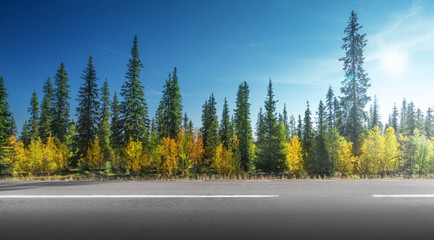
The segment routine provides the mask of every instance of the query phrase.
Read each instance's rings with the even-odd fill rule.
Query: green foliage
[[[30,112],[29,127],[29,136],[30,140],[35,140],[38,138],[39,134],[39,105],[37,96],[36,91],[34,91],[30,102],[30,107],[28,110],[29,114]]]
[[[98,126],[98,134],[100,141],[100,145],[104,154],[105,161],[111,161],[113,157],[113,153],[110,142],[111,133],[110,118],[111,113],[110,112],[110,96],[108,83],[106,78],[103,85],[101,91],[100,108]]]
[[[55,84],[56,88],[54,90],[53,102],[54,102],[52,110],[53,117],[52,115],[51,129],[54,137],[58,139],[62,142],[65,142],[65,140],[68,130],[69,121],[70,113],[69,114],[70,106],[68,99],[70,98],[69,93],[70,93],[68,81],[67,73],[65,69],[64,63],[62,62],[60,67],[56,74],[55,79]]]
[[[202,125],[201,131],[202,133],[205,152],[204,155],[205,161],[205,165],[209,165],[209,164],[214,158],[216,153],[216,149],[219,143],[218,134],[218,121],[216,108],[216,104],[214,94],[211,94],[210,99],[205,102],[203,106],[202,117]]]
[[[229,115],[229,110],[227,100],[225,97],[224,102],[222,114],[222,117],[220,125],[220,133],[219,131],[220,140],[223,145],[223,147],[228,148],[230,139],[232,135],[231,136],[232,129],[230,128],[232,128]]]
[[[120,117],[121,111],[116,91],[113,97],[113,100],[111,106],[111,135],[110,140],[111,146],[115,151],[119,153],[122,142],[123,130],[123,125]]]
[[[158,134],[160,138],[167,137],[175,138],[177,137],[181,127],[182,117],[182,107],[180,91],[178,83],[177,70],[175,66],[172,74],[170,74],[163,87],[163,94],[162,99],[158,108],[156,116],[157,120],[157,128]]]
[[[41,111],[39,125],[39,137],[42,139],[47,139],[47,138],[52,132],[51,128],[52,120],[53,115],[52,117],[53,96],[54,92],[52,83],[51,82],[49,77],[44,84],[43,90],[44,94],[43,99],[41,103]]]
[[[354,147],[354,152],[358,152],[358,145],[359,139],[363,132],[363,120],[365,116],[364,109],[370,98],[366,93],[369,86],[370,87],[368,75],[363,68],[364,58],[364,48],[367,42],[365,38],[366,34],[360,34],[359,30],[363,27],[358,24],[358,18],[356,13],[352,10],[348,23],[348,25],[345,29],[345,36],[343,39],[344,43],[342,47],[346,55],[338,60],[343,62],[346,79],[341,88],[341,92],[343,95],[341,99],[344,110],[344,114],[343,118],[344,122],[344,135],[352,142],[356,144]]]
[[[9,138],[12,133],[11,131],[12,127],[11,120],[12,115],[9,109],[9,104],[7,101],[8,94],[6,89],[4,80],[2,76],[0,76],[0,155],[1,157],[3,151],[3,147],[7,146],[9,142]]]
[[[140,80],[140,72],[143,65],[139,57],[137,42],[137,35],[135,35],[133,43],[133,47],[131,51],[131,57],[128,64],[128,70],[125,76],[126,80],[122,86],[121,93],[123,100],[121,104],[121,113],[123,125],[123,142],[127,142],[131,138],[136,141],[138,140],[142,141],[146,141],[149,127],[148,110],[147,104],[144,97],[144,88]]]
[[[93,140],[97,134],[97,126],[99,119],[99,93],[96,81],[97,81],[96,72],[93,63],[93,59],[90,55],[87,66],[84,70],[81,77],[84,81],[81,86],[79,91],[78,100],[78,105],[76,110],[78,118],[77,125],[77,134],[78,153],[80,158],[83,158],[87,156],[87,152],[92,144]]]

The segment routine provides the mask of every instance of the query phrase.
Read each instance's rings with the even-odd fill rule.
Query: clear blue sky
[[[71,114],[74,118],[78,88],[82,81],[80,77],[90,54],[93,56],[100,85],[104,79],[108,79],[111,93],[119,91],[123,82],[133,38],[137,33],[139,44],[139,53],[144,65],[141,75],[149,108],[150,118],[154,115],[165,79],[175,65],[178,69],[184,109],[193,120],[196,126],[200,126],[201,106],[211,93],[215,94],[220,118],[224,97],[228,97],[231,113],[233,111],[237,86],[243,81],[247,81],[251,90],[252,126],[256,123],[257,112],[265,99],[268,78],[272,79],[278,104],[278,111],[282,111],[283,103],[287,103],[288,113],[296,115],[304,112],[306,101],[310,100],[313,113],[317,108],[319,100],[324,99],[329,84],[338,95],[340,83],[343,79],[342,63],[337,60],[345,54],[341,49],[343,32],[351,11],[355,10],[363,27],[361,32],[367,34],[368,44],[365,51],[366,61],[365,68],[369,75],[372,86],[367,93],[378,96],[383,119],[387,119],[394,102],[400,105],[403,97],[415,102],[424,112],[434,104],[434,60],[434,4],[430,1],[287,1],[281,0],[259,1],[64,1],[0,1],[0,73],[5,79],[9,94],[9,100],[19,131],[29,115],[27,111],[32,93],[35,89],[41,100],[43,83],[49,77],[53,78],[62,60],[65,64],[71,84]]]

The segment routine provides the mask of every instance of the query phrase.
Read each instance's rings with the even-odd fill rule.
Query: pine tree
[[[208,161],[208,164],[215,156],[215,152],[217,147],[219,143],[218,136],[218,120],[216,108],[216,104],[214,94],[211,94],[210,98],[205,103],[203,106],[202,119],[202,126],[201,130],[203,138],[203,142],[205,151],[204,155],[205,161]]]
[[[309,107],[309,102],[307,102],[307,105],[304,116],[303,131],[302,136],[302,140],[303,158],[307,165],[308,171],[311,175],[315,173],[315,166],[313,162],[314,157],[313,153],[314,139],[314,135],[311,118],[311,113]]]
[[[274,96],[271,79],[270,78],[267,92],[267,96],[264,105],[265,112],[263,117],[264,127],[264,140],[262,144],[257,147],[260,148],[258,157],[259,159],[259,168],[268,173],[279,173],[283,171],[283,167],[285,156],[283,152],[284,148],[284,139],[279,138],[283,134],[283,130],[281,133],[281,126],[277,122],[276,109],[276,105],[277,101],[274,100]]]
[[[189,128],[189,119],[187,115],[187,112],[184,113],[183,122],[183,126],[185,130],[186,131],[191,132],[191,130]]]
[[[231,130],[231,126],[229,116],[229,110],[227,100],[225,96],[223,108],[222,117],[220,125],[220,132],[219,134],[221,143],[222,143],[224,148],[228,150],[230,138],[232,137],[230,134]]]
[[[400,121],[400,126],[399,131],[400,133],[405,135],[404,132],[405,132],[407,127],[406,128],[407,111],[407,102],[405,98],[404,97],[401,108]]]
[[[290,129],[288,115],[286,105],[286,103],[284,103],[283,114],[282,113],[284,127],[285,131],[285,135],[286,141],[289,141],[290,137]]]
[[[359,30],[363,27],[359,25],[356,13],[352,10],[345,32],[346,35],[343,39],[344,43],[342,47],[346,53],[345,57],[338,59],[343,62],[346,79],[342,83],[341,91],[343,95],[342,100],[342,104],[345,110],[344,115],[345,113],[344,133],[354,145],[353,151],[357,153],[359,139],[364,130],[362,125],[365,114],[364,109],[367,103],[370,99],[366,93],[369,86],[370,88],[369,79],[363,67],[364,59],[363,52],[367,42],[365,38],[366,34],[360,34]]]
[[[258,152],[262,147],[258,147],[263,144],[265,135],[265,131],[264,126],[265,128],[264,121],[264,117],[262,107],[260,107],[258,114],[256,126],[256,144],[258,148],[257,147]]]
[[[406,117],[404,121],[404,127],[402,132],[404,136],[413,136],[416,128],[416,120],[415,106],[413,102],[411,101],[407,106],[406,113]]]
[[[372,106],[371,107],[372,110],[370,111],[369,128],[371,129],[377,126],[381,129],[380,130],[382,129],[382,125],[380,121],[380,116],[378,103],[376,95],[374,95],[374,101]]]
[[[434,137],[434,119],[433,112],[432,108],[428,108],[425,121],[425,126],[424,126],[427,138],[430,139],[433,137]]]
[[[236,107],[234,110],[234,116],[233,120],[234,130],[234,134],[237,135],[239,141],[238,150],[240,154],[241,168],[245,171],[251,171],[253,166],[253,158],[252,154],[253,150],[252,148],[253,144],[253,140],[252,131],[250,120],[250,109],[249,96],[250,92],[248,84],[245,81],[239,85],[237,93],[236,103]]]
[[[30,135],[28,120],[25,120],[25,121],[22,128],[20,135],[20,141],[22,141],[23,142],[25,146],[27,146],[29,145],[31,140]]]
[[[123,142],[127,143],[131,137],[135,141],[139,140],[144,142],[147,138],[147,133],[149,128],[148,109],[144,96],[144,88],[140,80],[140,72],[143,65],[140,59],[137,44],[137,35],[135,35],[133,43],[133,47],[131,51],[131,57],[128,64],[128,70],[126,74],[126,80],[122,86],[121,93],[123,100],[121,104],[121,110],[123,126]]]
[[[289,126],[290,132],[289,130],[290,135],[289,135],[291,139],[294,135],[298,134],[297,133],[296,128],[296,121],[294,115],[291,114],[291,116],[289,122]]]
[[[43,99],[41,103],[41,112],[39,126],[39,135],[41,139],[45,142],[46,140],[52,132],[51,128],[52,120],[53,95],[54,93],[53,86],[50,80],[50,78],[49,78],[45,81],[43,89],[44,94]]]
[[[103,86],[100,91],[101,91],[101,97],[100,101],[101,105],[99,115],[98,131],[99,141],[104,157],[106,161],[112,158],[110,142],[111,134],[110,117],[110,95],[108,83],[107,79],[105,79]]]
[[[37,96],[36,91],[34,91],[30,102],[30,108],[28,108],[28,112],[30,113],[29,126],[29,136],[30,140],[35,140],[38,138],[39,134],[39,104]]]
[[[111,106],[111,136],[110,141],[112,148],[116,149],[119,153],[122,142],[123,130],[123,125],[121,121],[120,114],[121,111],[117,95],[115,91],[113,98]]]
[[[157,110],[157,127],[159,134],[160,138],[167,137],[171,137],[172,139],[176,139],[181,128],[182,118],[182,108],[180,90],[178,84],[177,70],[175,66],[173,73],[169,75],[164,86],[162,99],[160,102],[159,108]]]
[[[68,101],[70,92],[69,87],[67,73],[65,69],[64,63],[62,62],[60,67],[56,74],[55,79],[55,85],[56,87],[54,91],[54,103],[52,111],[53,117],[51,125],[51,129],[54,137],[58,139],[62,142],[64,142],[68,130],[68,126],[70,114],[69,112],[70,108],[70,105]]]
[[[11,114],[10,123],[11,121],[10,130],[10,135],[16,136],[18,132],[15,120],[13,116],[13,114]]]
[[[300,139],[302,139],[303,135],[303,126],[301,116],[299,113],[298,117],[297,132],[297,137]]]
[[[4,80],[2,76],[0,76],[0,156],[2,156],[3,152],[3,147],[7,146],[9,142],[9,138],[11,134],[11,113],[9,109],[9,104],[7,101],[8,94],[6,89]]]
[[[336,122],[335,109],[334,98],[334,94],[331,86],[330,85],[326,95],[326,119],[328,131],[331,131],[335,126]]]
[[[314,157],[311,169],[313,169],[313,173],[322,175],[324,174],[331,175],[331,166],[329,163],[329,158],[326,146],[327,136],[327,127],[328,129],[327,123],[326,108],[321,99],[320,101],[317,113],[317,133],[315,138],[314,147]]]
[[[392,110],[392,114],[389,117],[389,119],[388,126],[393,128],[396,133],[398,130],[398,120],[399,114],[398,109],[396,105],[396,103],[395,102]]]
[[[81,77],[84,81],[81,86],[79,92],[78,101],[78,105],[76,111],[78,119],[77,124],[79,155],[80,158],[84,158],[87,154],[87,152],[94,141],[95,137],[97,134],[99,118],[99,91],[97,85],[97,78],[95,69],[93,63],[93,59],[90,55],[87,66],[84,70]]]

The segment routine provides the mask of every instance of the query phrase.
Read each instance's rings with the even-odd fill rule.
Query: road
[[[429,239],[434,235],[434,194],[434,180],[288,180],[276,181],[122,181],[68,182],[0,182],[0,239],[256,239]]]

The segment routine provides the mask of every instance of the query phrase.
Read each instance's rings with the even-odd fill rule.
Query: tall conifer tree
[[[112,148],[113,148],[119,151],[121,144],[122,144],[123,128],[122,119],[121,121],[120,114],[121,110],[116,91],[114,93],[112,102],[111,107],[111,136],[110,141]]]
[[[61,142],[65,142],[65,138],[67,134],[69,125],[70,111],[69,95],[70,91],[70,86],[68,83],[68,75],[65,69],[64,63],[62,62],[60,67],[56,74],[55,79],[55,85],[56,87],[54,91],[54,104],[52,109],[53,117],[51,125],[51,129],[54,137],[58,138]]]
[[[81,86],[79,91],[78,102],[79,102],[76,110],[78,118],[77,123],[77,135],[79,151],[79,157],[85,157],[97,134],[98,125],[99,119],[99,90],[97,84],[97,78],[92,56],[90,56],[88,62],[87,67],[84,69],[81,77],[84,81]]]
[[[54,93],[53,86],[49,77],[44,83],[43,92],[44,93],[42,102],[41,103],[41,110],[39,126],[39,135],[44,142],[51,133],[52,133],[51,126],[52,121],[53,93]]]
[[[39,108],[39,104],[37,96],[36,91],[34,91],[30,102],[30,108],[28,108],[28,112],[30,113],[29,126],[29,136],[31,140],[35,140],[38,138],[39,134],[39,113],[40,109]]]
[[[345,52],[345,57],[338,59],[343,62],[346,79],[342,83],[341,91],[343,95],[342,98],[342,104],[345,110],[344,135],[348,137],[350,141],[354,143],[354,147],[353,152],[358,152],[358,145],[360,137],[363,132],[363,120],[366,115],[364,109],[367,103],[371,99],[366,94],[368,87],[370,87],[368,76],[363,67],[364,59],[364,48],[367,42],[365,38],[366,34],[360,34],[359,31],[362,27],[358,22],[358,18],[355,12],[352,11],[348,22],[348,26],[345,29],[345,36],[343,39],[344,43],[342,48]]]
[[[9,109],[9,104],[7,100],[8,95],[3,76],[0,76],[0,156],[2,155],[3,151],[3,147],[8,145],[9,139],[9,138],[12,132],[11,131],[11,119],[12,115]]]
[[[146,141],[149,127],[148,110],[147,104],[145,100],[144,88],[140,80],[140,72],[143,65],[139,57],[137,42],[137,34],[134,38],[133,45],[131,52],[131,57],[128,64],[128,70],[126,74],[126,80],[122,86],[121,93],[123,100],[121,104],[121,108],[123,127],[123,135],[124,133],[123,141],[128,142],[130,138],[134,140]]]
[[[250,110],[249,95],[250,91],[247,82],[244,82],[239,85],[237,93],[236,103],[236,107],[234,110],[234,120],[233,118],[234,126],[234,131],[238,138],[239,142],[238,148],[240,155],[241,166],[244,171],[248,171],[252,169],[253,165],[253,161],[252,150],[253,143],[252,130],[250,120]]]
[[[216,108],[216,103],[215,98],[213,93],[203,106],[202,121],[203,125],[201,129],[203,139],[204,149],[205,151],[204,156],[205,160],[209,162],[214,158],[216,149],[219,143],[218,134],[218,120]]]
[[[101,91],[100,108],[99,117],[98,130],[99,142],[103,152],[105,160],[111,159],[111,154],[110,139],[111,135],[110,116],[111,116],[110,111],[110,95],[108,83],[107,79],[105,79],[103,86],[100,91]]]

